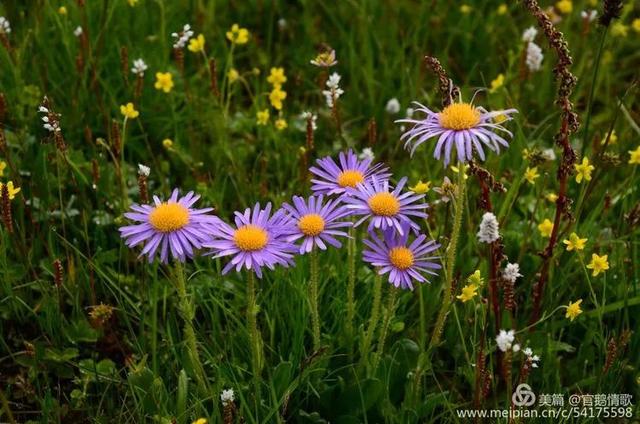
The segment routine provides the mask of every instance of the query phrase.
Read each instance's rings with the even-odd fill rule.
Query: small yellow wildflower
[[[233,44],[246,44],[249,40],[249,32],[246,28],[242,28],[237,24],[233,24],[231,30],[226,32],[226,38]]]
[[[196,53],[204,51],[205,41],[204,34],[200,34],[196,37],[192,38],[189,42],[188,50],[192,52]]]
[[[410,190],[417,194],[423,194],[427,193],[430,189],[431,187],[431,183],[430,181],[424,182],[420,179],[413,187],[409,187]]]
[[[172,89],[174,85],[172,78],[172,74],[169,72],[156,72],[156,81],[154,86],[156,89],[164,91],[165,93],[169,93]]]
[[[230,84],[235,82],[236,81],[240,78],[240,74],[239,73],[235,68],[232,68],[228,71],[227,76],[228,80]]]
[[[572,232],[569,237],[569,239],[566,239],[562,242],[567,246],[566,251],[570,251],[574,250],[579,251],[584,249],[586,244],[588,240],[587,238],[581,238],[574,232]]]
[[[617,144],[618,138],[618,137],[615,130],[612,130],[610,135],[609,136],[609,144]],[[602,140],[603,145],[606,141],[606,137]]]
[[[542,223],[538,225],[538,229],[542,237],[546,237],[546,238],[550,237],[554,227],[554,225],[549,219],[545,219]]]
[[[592,276],[596,276],[605,271],[609,269],[608,255],[600,256],[594,253],[592,256],[591,262],[587,265],[587,269],[592,269]]]
[[[469,167],[465,164],[462,164],[462,169],[464,173],[464,177],[463,175],[464,180],[467,180],[469,177],[466,172],[466,169]],[[460,171],[458,167],[451,165],[450,168],[454,173],[458,174]]]
[[[467,5],[468,4],[464,4],[460,6],[460,9],[461,13],[465,14],[469,14],[470,13],[472,9],[471,6]]]
[[[257,113],[257,124],[260,125],[265,125],[268,123],[269,119],[269,110],[267,109],[263,109],[265,110],[259,111]]]
[[[478,293],[477,292],[478,287],[474,284],[468,284],[463,287],[460,295],[459,295],[455,297],[465,303],[468,301],[473,299]]]
[[[577,173],[576,176],[576,182],[581,183],[583,179],[586,181],[590,181],[592,177],[591,176],[592,171],[596,168],[592,164],[591,166],[587,157],[583,157],[582,164],[575,164],[574,166]]]
[[[168,150],[171,150],[173,146],[173,142],[171,139],[167,138],[165,138],[162,142],[163,147]]]
[[[631,25],[634,31],[638,33],[640,33],[640,18],[637,18],[633,20]]]
[[[628,164],[633,164],[637,165],[640,164],[640,146],[639,146],[634,150],[628,151],[630,158],[628,162]]]
[[[137,4],[139,0],[127,0],[129,5],[132,7],[136,5]]]
[[[527,167],[525,171],[524,178],[531,184],[535,184],[535,181],[540,175],[537,170],[537,167],[532,167],[534,168]]]
[[[271,92],[269,95],[269,99],[271,104],[275,109],[280,110],[282,109],[283,105],[282,101],[286,98],[287,94],[286,92],[280,89],[280,87],[275,87]]]
[[[571,0],[559,0],[555,5],[558,11],[564,14],[568,14],[572,12],[573,8],[573,4]]]
[[[611,34],[616,37],[627,37],[629,27],[626,25],[620,22],[616,22],[612,24],[611,29]]]
[[[209,421],[205,418],[198,418],[198,419],[192,422],[192,424],[207,424],[208,422]]]
[[[578,299],[578,300],[574,302],[570,302],[566,307],[566,313],[565,317],[571,320],[572,321],[579,315],[583,312],[580,306],[581,302],[582,304],[582,299]]]
[[[480,270],[477,270],[467,278],[467,282],[470,284],[475,285],[479,287],[483,285],[484,283],[484,279],[482,278]]]
[[[503,86],[504,82],[505,79],[504,74],[500,73],[495,79],[491,81],[490,92],[492,93],[496,91],[501,87]]]
[[[4,170],[5,170],[7,166],[6,162],[2,161],[0,161],[0,176],[3,176],[4,174]]]
[[[281,131],[287,128],[288,126],[288,125],[285,119],[280,118],[276,120],[274,124],[277,130]]]
[[[507,13],[508,9],[507,5],[503,3],[498,7],[497,12],[498,15],[503,15]]]
[[[558,195],[554,193],[549,193],[546,195],[546,199],[552,203],[557,201],[558,197]]]
[[[129,102],[125,105],[121,105],[120,108],[120,113],[128,119],[134,119],[138,117],[140,112],[136,110],[133,104],[134,103]]]
[[[61,15],[67,15],[67,10],[65,6],[61,6],[60,8],[59,6],[58,13]]]
[[[11,200],[15,199],[15,195],[21,191],[21,187],[14,187],[14,182],[10,181],[6,184],[8,192],[9,198]],[[2,191],[4,184],[0,182],[0,192]]]
[[[310,61],[310,63],[316,66],[321,67],[328,68],[337,64],[335,50],[331,49],[325,51],[318,54],[315,58]]]
[[[270,71],[270,75],[267,78],[267,82],[273,85],[274,88],[280,88],[288,80],[284,73],[284,69],[281,67],[276,68],[272,67]]]

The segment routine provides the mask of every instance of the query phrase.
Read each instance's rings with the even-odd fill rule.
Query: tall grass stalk
[[[389,291],[387,297],[387,301],[383,315],[383,322],[375,352],[372,365],[372,372],[376,371],[378,367],[380,359],[383,353],[389,326],[394,314],[396,297],[399,289],[392,285],[389,285]]]
[[[257,326],[257,307],[255,281],[255,277],[254,272],[250,271],[247,278],[247,320],[250,344],[252,369],[256,393],[256,398],[259,398],[259,390],[261,366],[261,345],[260,338]]]
[[[352,225],[349,229],[349,237],[347,245],[348,263],[347,300],[347,320],[346,325],[347,341],[352,340],[354,332],[354,327],[353,323],[355,318],[355,291],[356,269],[356,230]]]

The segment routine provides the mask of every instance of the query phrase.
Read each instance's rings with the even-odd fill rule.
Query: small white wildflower
[[[182,31],[179,33],[174,32],[170,35],[177,40],[173,44],[173,49],[180,49],[184,48],[189,40],[194,34],[189,24],[185,24]]]
[[[74,36],[79,37],[83,34],[83,30],[81,26],[77,26],[75,30],[73,32]]]
[[[221,401],[224,406],[225,406],[230,403],[234,402],[235,398],[233,389],[227,389],[223,390],[220,396]]]
[[[514,330],[501,330],[496,338],[496,342],[499,349],[503,352],[505,352],[511,348],[512,344],[515,339]]]
[[[317,115],[316,115],[309,111],[305,111],[301,113],[300,117],[304,122],[304,129],[306,132],[306,123],[309,118],[311,118],[312,124],[312,128],[314,131],[317,130],[317,122],[316,124],[317,119]]]
[[[0,33],[9,34],[11,31],[10,23],[9,22],[4,16],[0,16]]]
[[[286,19],[282,18],[280,18],[277,22],[279,29],[282,30],[286,29],[287,25],[287,23]]]
[[[46,107],[42,106],[39,106],[39,107],[38,111],[42,113],[48,113],[49,111]]]
[[[139,59],[134,60],[133,65],[131,72],[141,77],[144,76],[144,72],[149,68],[142,58],[137,58]]]
[[[533,42],[529,42],[527,46],[526,57],[526,64],[529,70],[533,72],[540,70],[544,55],[542,54],[542,50],[538,45]]]
[[[406,117],[408,118],[412,118],[415,111],[414,108],[408,107],[406,110]]]
[[[371,148],[367,147],[366,149],[365,147],[359,155],[359,159],[367,159],[371,161],[373,161],[375,157],[375,156]]]
[[[514,283],[518,277],[522,277],[522,274],[519,273],[519,264],[515,263],[508,263],[503,272],[503,278],[508,281]]]
[[[43,122],[48,123],[49,121],[49,120],[48,116],[43,116],[42,119]]]
[[[535,27],[531,26],[524,31],[522,35],[522,41],[527,43],[532,42],[533,42],[535,38],[537,35],[538,31]]]
[[[526,355],[529,360],[530,360],[532,368],[538,368],[538,362],[540,361],[540,357],[538,355],[534,355],[532,349],[528,347],[523,350],[524,355]]]
[[[598,14],[597,10],[591,10],[587,11],[583,10],[582,12],[581,10],[581,16],[584,20],[588,22],[592,22],[596,19]]]
[[[400,104],[397,98],[391,98],[387,103],[385,107],[386,112],[390,114],[397,114],[400,110]]]
[[[142,176],[147,177],[150,175],[150,167],[146,166],[142,164],[138,164],[138,175]]]
[[[557,158],[553,149],[549,148],[542,151],[542,157],[546,160],[551,161],[553,161]]]
[[[526,356],[532,356],[533,354],[532,349],[528,347],[524,349],[523,352]]]
[[[499,225],[496,217],[492,212],[487,212],[483,215],[477,235],[479,241],[485,243],[492,243],[499,239]]]
[[[516,352],[520,351],[521,347],[520,344],[516,343],[517,344],[514,344],[512,348],[513,352],[514,352],[518,353]]]
[[[341,77],[339,74],[334,72],[329,78],[325,85],[330,89],[326,90],[323,90],[322,93],[325,97],[327,105],[331,109],[334,105],[334,101],[338,99],[344,92],[339,86],[339,84]]]

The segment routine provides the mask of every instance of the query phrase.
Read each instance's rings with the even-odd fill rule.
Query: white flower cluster
[[[149,68],[142,58],[137,58],[139,59],[134,60],[133,65],[131,72],[140,77],[144,76],[144,72]]]
[[[522,35],[522,41],[526,43],[533,42],[535,38],[537,35],[538,31],[535,27],[531,26],[524,31]]]
[[[317,115],[316,115],[309,111],[305,111],[301,113],[300,117],[304,122],[304,129],[306,132],[306,123],[309,118],[311,118],[312,126],[313,131],[317,130]]]
[[[138,175],[142,176],[147,177],[150,175],[150,167],[146,166],[142,164],[138,164]]]
[[[496,342],[498,347],[502,352],[506,352],[508,350],[512,348],[512,345],[515,339],[515,335],[513,330],[509,330],[507,331],[502,329],[496,338]],[[519,345],[517,345],[517,349],[519,350]]]
[[[4,16],[0,16],[0,33],[5,34],[9,34],[11,31],[11,27],[9,22]]]
[[[538,368],[538,362],[540,361],[540,357],[538,355],[534,355],[532,349],[530,348],[524,348],[523,352],[531,362],[532,369],[533,368]]]
[[[400,104],[397,98],[391,98],[387,103],[385,109],[387,113],[391,114],[395,114],[399,113],[400,109]]]
[[[544,56],[542,53],[542,49],[535,43],[532,41],[528,43],[526,53],[526,64],[529,70],[533,72],[540,70]]]
[[[322,93],[325,97],[328,108],[333,108],[335,100],[337,100],[344,92],[339,86],[340,81],[341,77],[339,74],[334,72],[329,78],[326,84],[328,90],[323,90]]]
[[[371,148],[367,147],[368,148],[364,148],[360,154],[358,156],[359,159],[368,159],[372,162],[375,158],[375,156]]]
[[[519,273],[519,264],[515,263],[508,263],[504,270],[502,274],[504,279],[510,282],[514,283],[518,277],[522,277],[522,274]]]
[[[185,24],[182,31],[178,33],[175,32],[170,35],[176,40],[173,45],[173,49],[180,49],[184,48],[189,40],[194,34],[194,33],[189,24]]]
[[[233,389],[226,389],[224,390],[223,390],[220,396],[221,401],[224,407],[230,403],[234,402],[235,398]]]
[[[77,26],[75,30],[73,32],[74,36],[79,37],[83,34],[83,28],[81,26]]]
[[[492,212],[487,212],[483,215],[477,235],[479,241],[485,243],[492,243],[499,239],[499,225],[496,217]]]
[[[594,21],[597,17],[598,13],[597,10],[591,10],[587,11],[583,10],[582,12],[581,10],[581,17],[586,21],[590,23]]]
[[[51,132],[59,132],[61,131],[57,117],[57,115],[52,112],[45,106],[41,105],[38,110],[39,112],[44,114],[41,119],[44,123],[43,128]],[[46,96],[45,99],[46,102]]]

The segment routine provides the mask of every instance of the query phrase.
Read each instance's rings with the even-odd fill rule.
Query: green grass
[[[482,409],[508,409],[512,390],[519,383],[523,354],[514,352],[511,379],[505,380],[494,338],[501,328],[515,328],[517,341],[541,356],[540,367],[532,369],[526,381],[536,394],[604,393],[640,394],[639,280],[638,165],[628,164],[629,152],[640,145],[640,102],[637,85],[640,35],[630,25],[640,14],[638,4],[628,3],[617,23],[629,26],[626,38],[608,28],[600,61],[596,60],[604,29],[594,22],[586,32],[579,11],[595,7],[579,0],[557,26],[567,39],[578,84],[571,99],[584,126],[570,139],[580,158],[585,154],[596,167],[590,182],[568,181],[574,219],[563,223],[542,302],[543,319],[529,328],[533,289],[542,261],[539,253],[548,244],[536,227],[546,218],[553,220],[555,205],[544,197],[559,190],[556,175],[560,154],[552,140],[560,125],[552,70],[556,60],[541,32],[536,39],[545,56],[540,72],[524,72],[522,31],[536,22],[519,2],[508,2],[507,14],[497,14],[499,2],[470,1],[469,15],[445,1],[188,1],[141,0],[132,8],[127,1],[35,1],[2,3],[0,13],[11,22],[10,49],[0,45],[0,125],[7,147],[0,150],[0,161],[7,164],[0,179],[22,188],[11,203],[13,234],[0,225],[0,422],[190,423],[200,417],[223,423],[222,389],[235,391],[235,422],[465,422],[455,411],[475,405],[477,356],[483,345],[492,382]],[[138,162],[150,166],[149,192],[165,198],[173,187],[201,194],[200,205],[214,206],[224,220],[258,201],[278,204],[311,192],[306,167],[319,158],[350,147],[360,151],[367,146],[390,167],[394,182],[407,175],[411,186],[421,179],[440,187],[445,176],[455,182],[459,176],[432,158],[433,142],[426,142],[411,159],[399,141],[401,127],[394,123],[414,99],[437,111],[441,108],[436,77],[423,67],[425,54],[439,58],[465,99],[490,109],[518,108],[516,119],[505,125],[515,133],[509,149],[482,164],[507,190],[491,195],[508,261],[519,263],[523,275],[515,285],[516,310],[496,328],[488,301],[489,249],[475,237],[483,213],[477,177],[469,176],[453,275],[456,296],[469,276],[478,268],[486,282],[473,302],[463,303],[454,298],[438,346],[429,344],[444,294],[445,272],[413,290],[399,292],[389,314],[391,287],[383,276],[373,334],[368,334],[377,285],[374,270],[361,260],[363,225],[356,233],[355,319],[347,323],[349,266],[346,246],[319,253],[320,349],[314,349],[309,300],[310,258],[297,256],[294,268],[270,270],[257,283],[257,320],[263,364],[258,374],[253,366],[247,316],[247,272],[220,275],[226,261],[199,257],[185,265],[187,299],[180,300],[169,266],[137,259],[140,249],[127,249],[116,230],[127,222],[122,215],[128,204],[140,201],[136,180]],[[344,94],[339,100],[339,131],[321,93],[322,70],[309,64],[323,43],[336,50]],[[206,56],[216,60],[220,99],[211,91],[209,69],[203,55],[184,50],[184,74],[173,59],[171,34],[187,23],[206,38]],[[421,229],[443,245],[438,254],[444,258],[454,222],[454,205],[432,190],[425,194],[431,210]],[[273,125],[278,112],[269,105],[267,76],[271,67],[283,67],[288,78],[282,115],[289,127],[279,132]],[[60,152],[43,125],[37,108],[45,95],[59,114],[67,151]],[[141,95],[135,102],[141,116],[124,124],[119,105],[134,101],[136,80],[129,68],[139,56],[148,64]],[[193,309],[197,347],[204,374],[202,382],[185,336],[185,305]],[[224,35],[234,22],[251,31],[250,43],[231,48]],[[315,149],[306,151],[304,110],[318,114]],[[585,267],[593,253],[607,254],[611,269],[595,277]],[[630,329],[633,333],[605,373],[608,344]],[[562,242],[572,230],[589,240],[583,252],[567,252]],[[170,94],[154,89],[155,72],[171,72],[175,85]],[[100,326],[88,314],[98,304],[113,306],[113,314]],[[523,158],[524,149],[541,151],[553,148],[558,159],[534,161]],[[581,298],[584,313],[572,322],[565,318],[563,305]],[[505,84],[495,91],[477,92],[502,72]],[[54,285],[54,260],[60,260],[65,271],[61,287]],[[395,96],[403,107],[398,115],[387,114],[384,104]],[[532,186],[524,178],[525,168],[536,166],[541,175]],[[121,160],[115,155],[114,127],[125,141]],[[257,126],[256,112],[269,108],[270,124]],[[243,79],[228,85],[225,70],[238,69]],[[572,417],[562,422],[598,421],[603,418]],[[83,26],[86,44],[72,33],[77,26]],[[600,144],[614,129],[618,143]],[[165,138],[173,139],[173,148],[162,147]],[[367,129],[376,121],[375,141]],[[129,54],[123,73],[122,48]]]

